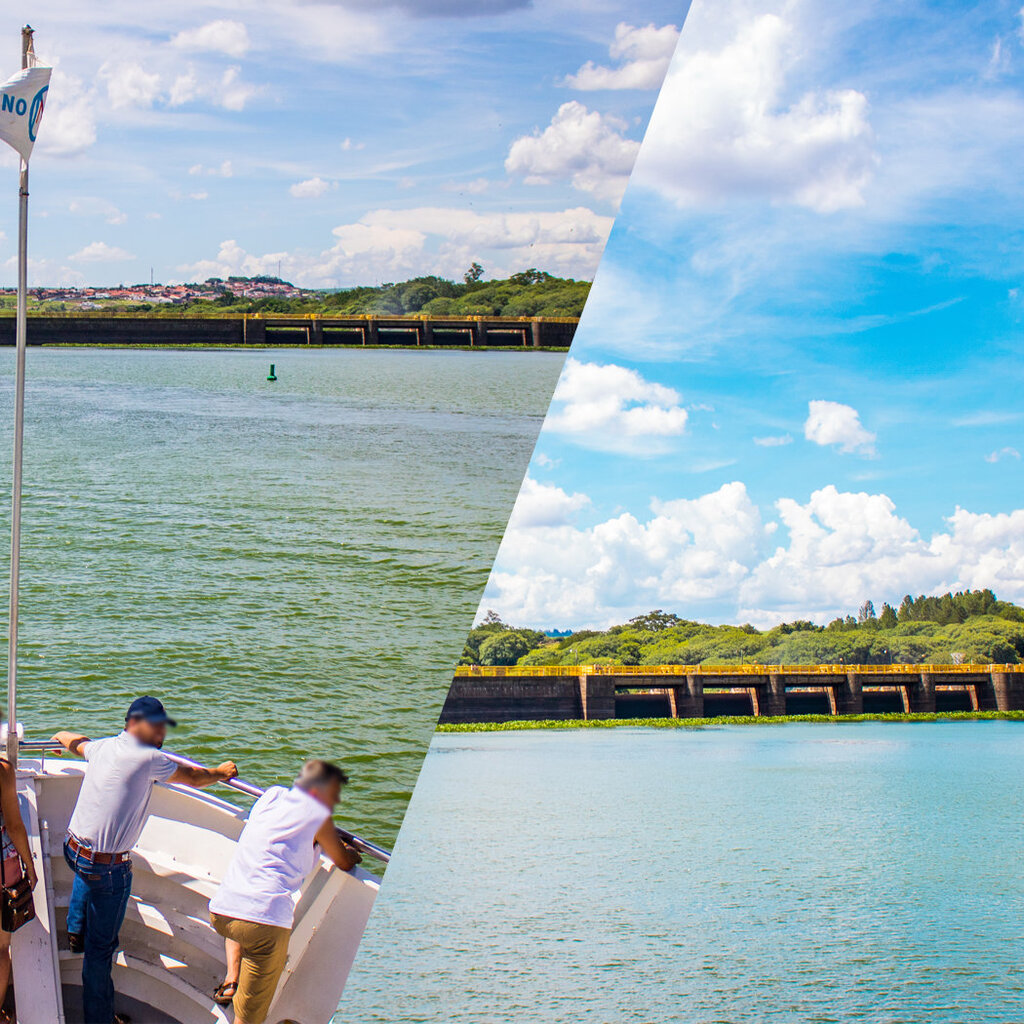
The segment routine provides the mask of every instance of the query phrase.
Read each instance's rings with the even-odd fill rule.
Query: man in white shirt
[[[226,939],[228,970],[226,979],[214,995],[221,1005],[233,1003],[235,1024],[264,1024],[285,965],[297,898],[303,883],[316,864],[317,848],[343,871],[353,868],[361,859],[359,854],[340,838],[331,818],[348,778],[341,768],[323,760],[308,761],[291,789],[271,786],[253,806],[219,890],[210,903],[212,925]]]
[[[176,725],[157,698],[148,696],[136,699],[129,708],[124,731],[118,735],[94,741],[78,733],[58,732],[52,739],[89,762],[65,840],[64,856],[75,876],[67,915],[67,929],[72,952],[84,952],[82,975],[85,1024],[113,1024],[127,1019],[115,1014],[111,967],[131,890],[132,876],[130,854],[142,831],[155,782],[178,783],[198,788],[235,778],[238,769],[229,761],[212,770],[180,766],[160,751],[169,727]]]

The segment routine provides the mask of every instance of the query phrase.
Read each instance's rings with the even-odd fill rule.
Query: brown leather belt
[[[75,853],[95,863],[102,864],[119,864],[130,860],[130,852],[118,853],[98,853],[79,841],[73,836],[68,834],[66,840],[68,847]]]

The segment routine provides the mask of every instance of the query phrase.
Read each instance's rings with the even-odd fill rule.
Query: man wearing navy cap
[[[135,700],[128,710],[124,729],[119,735],[94,741],[80,734],[60,731],[52,738],[72,753],[84,757],[88,764],[64,844],[65,859],[75,875],[67,918],[67,929],[72,952],[84,952],[82,975],[85,1024],[112,1024],[125,1019],[115,1014],[112,963],[131,890],[131,851],[141,836],[154,783],[169,782],[200,788],[237,777],[236,765],[229,761],[212,770],[181,766],[161,752],[168,728],[176,725],[157,698],[146,695]]]

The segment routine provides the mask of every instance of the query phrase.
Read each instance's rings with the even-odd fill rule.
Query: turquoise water
[[[307,754],[341,759],[354,777],[341,817],[347,825],[385,844],[392,843],[548,402],[563,357],[541,353],[94,350],[45,349],[28,352],[20,715],[30,736],[49,736],[58,726],[96,734],[118,729],[131,696],[148,691],[162,696],[181,723],[172,746],[207,759],[236,758],[244,776],[265,784],[290,778]],[[9,491],[13,352],[0,352],[0,487]],[[9,532],[8,499],[0,498],[2,535]],[[270,362],[277,363],[277,384],[265,381]]]
[[[670,730],[631,729],[439,735],[431,748],[338,1020],[546,1024],[557,1021],[634,1022],[900,1022],[1018,1022],[1024,1020],[1022,951],[1024,726],[996,723],[798,725]]]

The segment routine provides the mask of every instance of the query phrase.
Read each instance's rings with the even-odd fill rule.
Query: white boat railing
[[[385,864],[390,861],[391,854],[388,850],[345,829],[336,826],[339,836],[361,854],[365,854]],[[21,740],[18,747],[22,751],[44,755],[50,752],[64,752],[64,748],[51,740]],[[257,799],[264,794],[264,789],[239,777],[220,784]],[[186,756],[167,750],[161,751],[172,761],[185,767],[207,768],[199,762]]]

